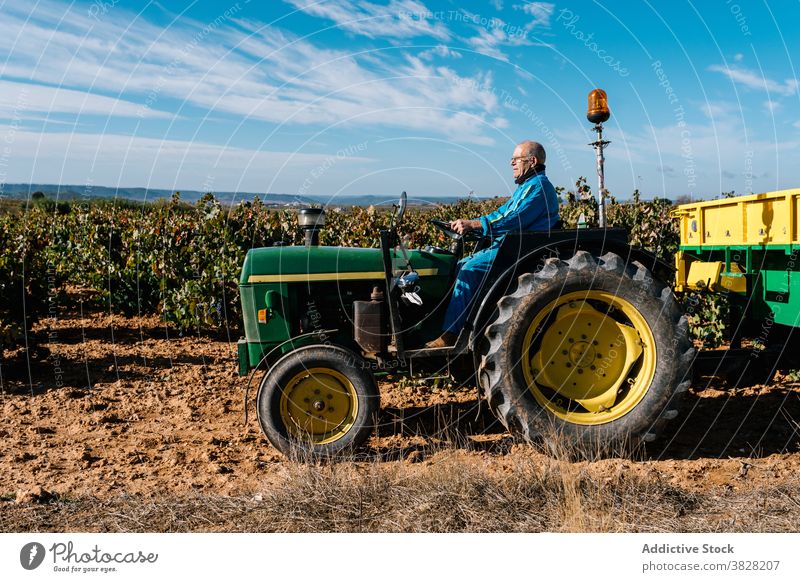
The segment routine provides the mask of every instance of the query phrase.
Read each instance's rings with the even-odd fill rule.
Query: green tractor
[[[680,395],[688,389],[694,351],[689,340],[687,323],[668,283],[674,270],[651,253],[629,244],[625,230],[612,228],[554,229],[549,231],[508,233],[501,242],[497,257],[470,309],[465,326],[453,347],[429,349],[424,345],[439,334],[460,259],[469,245],[480,250],[491,240],[466,241],[442,222],[433,222],[454,241],[449,249],[433,247],[409,250],[400,245],[406,199],[405,192],[393,212],[391,227],[378,233],[381,248],[351,248],[317,245],[325,214],[321,209],[302,209],[297,216],[306,235],[305,245],[250,249],[243,264],[240,287],[246,337],[238,342],[239,374],[261,377],[257,395],[258,421],[268,440],[285,455],[349,456],[371,435],[378,421],[381,400],[375,376],[395,377],[419,372],[446,373],[473,381],[490,409],[508,430],[531,443],[544,434],[556,433],[574,442],[611,447],[626,447],[655,439],[669,420],[677,416]]]

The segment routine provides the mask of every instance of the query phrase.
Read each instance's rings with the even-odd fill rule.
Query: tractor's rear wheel
[[[285,355],[266,372],[261,382],[257,397],[257,409],[260,426],[270,443],[287,456],[301,460],[340,457],[352,455],[374,430],[380,406],[378,389],[374,378],[364,360],[356,354],[342,347],[316,345],[300,348]]]
[[[540,271],[520,276],[516,290],[499,301],[496,317],[486,328],[485,350],[479,368],[479,381],[492,410],[506,427],[531,442],[550,434],[577,444],[592,445],[597,451],[624,450],[657,437],[666,421],[677,416],[679,396],[688,389],[691,375],[689,370],[694,353],[688,338],[688,326],[668,286],[654,279],[650,271],[638,263],[627,264],[620,256],[609,252],[598,259],[581,250],[568,260],[548,259]]]

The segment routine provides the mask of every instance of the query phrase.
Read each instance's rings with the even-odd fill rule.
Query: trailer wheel
[[[609,252],[598,259],[582,250],[566,261],[549,258],[540,271],[520,276],[514,292],[500,299],[494,320],[486,328],[485,350],[479,368],[479,381],[492,410],[506,427],[531,442],[552,433],[575,444],[590,445],[598,451],[626,451],[644,441],[655,440],[666,422],[678,415],[679,396],[689,388],[694,351],[689,340],[687,320],[682,315],[669,287],[658,281],[639,263],[626,264],[620,256]]]
[[[263,376],[257,396],[257,409],[260,426],[270,443],[287,456],[301,460],[350,456],[368,438],[376,425],[380,397],[376,382],[365,361],[358,355],[342,347],[314,345],[297,349],[282,357]]]

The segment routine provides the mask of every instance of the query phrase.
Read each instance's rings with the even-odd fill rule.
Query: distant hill
[[[31,193],[39,191],[45,194],[48,198],[71,199],[79,198],[102,199],[121,199],[137,201],[155,201],[159,199],[169,199],[175,191],[164,189],[153,189],[138,187],[112,187],[88,185],[25,184],[6,184],[4,189],[6,194],[13,198],[27,198]],[[244,199],[251,200],[257,195],[264,203],[279,205],[303,205],[317,202],[311,198],[285,194],[238,192],[214,192],[215,197],[226,203],[236,203]],[[206,192],[190,190],[180,190],[181,201],[190,202],[197,202]]]
[[[35,192],[42,192],[49,198],[57,198],[63,200],[86,198],[93,199],[119,199],[148,202],[171,198],[174,191],[163,189],[151,189],[139,187],[112,187],[89,185],[23,184],[5,184],[4,194],[14,199],[25,199]],[[216,198],[225,204],[235,204],[243,200],[251,200],[258,196],[261,201],[268,205],[297,207],[313,204],[322,204],[332,206],[356,206],[389,205],[399,198],[399,192],[395,195],[371,195],[327,197],[323,196],[304,196],[276,193],[230,192],[213,192]],[[464,197],[432,197],[416,198],[412,196],[409,200],[409,205],[421,205],[450,204]],[[205,192],[190,190],[179,190],[182,201],[191,203],[201,199]]]

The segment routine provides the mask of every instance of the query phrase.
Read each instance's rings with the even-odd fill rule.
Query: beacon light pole
[[[604,147],[608,145],[610,141],[603,140],[602,133],[603,128],[602,123],[606,121],[610,118],[610,111],[608,107],[607,97],[606,92],[598,88],[591,91],[588,96],[588,104],[587,119],[594,124],[593,130],[597,133],[597,140],[589,144],[594,147],[596,152],[598,183],[598,190],[599,202],[598,206],[599,224],[601,228],[606,228],[606,221],[605,202],[606,192],[604,182],[604,156],[603,151]]]

